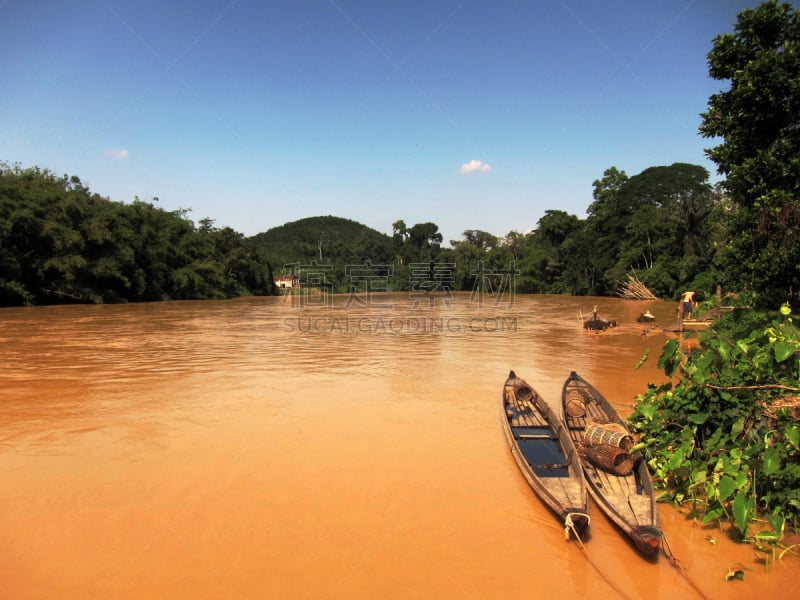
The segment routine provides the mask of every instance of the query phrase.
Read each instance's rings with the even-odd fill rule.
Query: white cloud
[[[477,172],[488,172],[492,170],[492,166],[479,160],[473,159],[466,163],[462,164],[460,169],[461,173],[465,174]]]
[[[123,160],[127,159],[129,155],[129,151],[126,149],[121,149],[117,150],[113,149],[109,149],[104,152],[105,155],[113,158],[117,160]]]

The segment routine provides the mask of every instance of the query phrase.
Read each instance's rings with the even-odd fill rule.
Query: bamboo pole
[[[622,282],[618,291],[618,295],[624,298],[632,299],[649,300],[659,299],[634,275],[628,274],[627,281]]]

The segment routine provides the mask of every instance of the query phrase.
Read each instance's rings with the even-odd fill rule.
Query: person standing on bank
[[[681,299],[681,319],[691,318],[693,312],[695,292],[693,291],[687,291],[682,294]]]

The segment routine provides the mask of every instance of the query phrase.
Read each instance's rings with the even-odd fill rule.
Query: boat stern
[[[631,537],[638,550],[646,557],[655,557],[659,551],[661,544],[662,534],[661,530],[656,527],[650,526],[638,526],[632,532]]]
[[[590,522],[590,518],[587,512],[577,508],[568,508],[562,516],[565,529],[565,537],[568,541],[571,531],[580,541],[584,538],[588,530]]]

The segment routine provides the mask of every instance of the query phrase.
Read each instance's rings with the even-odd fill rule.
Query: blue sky
[[[547,208],[563,210],[583,218],[592,198],[592,183],[612,165],[633,175],[650,166],[686,162],[705,166],[716,181],[715,168],[702,151],[714,143],[696,132],[710,95],[726,85],[708,78],[706,57],[715,35],[732,31],[738,12],[760,2],[739,0],[479,0],[373,1],[339,0],[216,1],[0,0],[0,161],[79,176],[93,191],[117,201],[157,199],[165,210],[189,209],[192,220],[209,217],[248,236],[306,216],[331,215],[354,219],[389,235],[394,221],[437,223],[445,241],[459,239],[465,229],[481,229],[497,235],[531,230]]]

